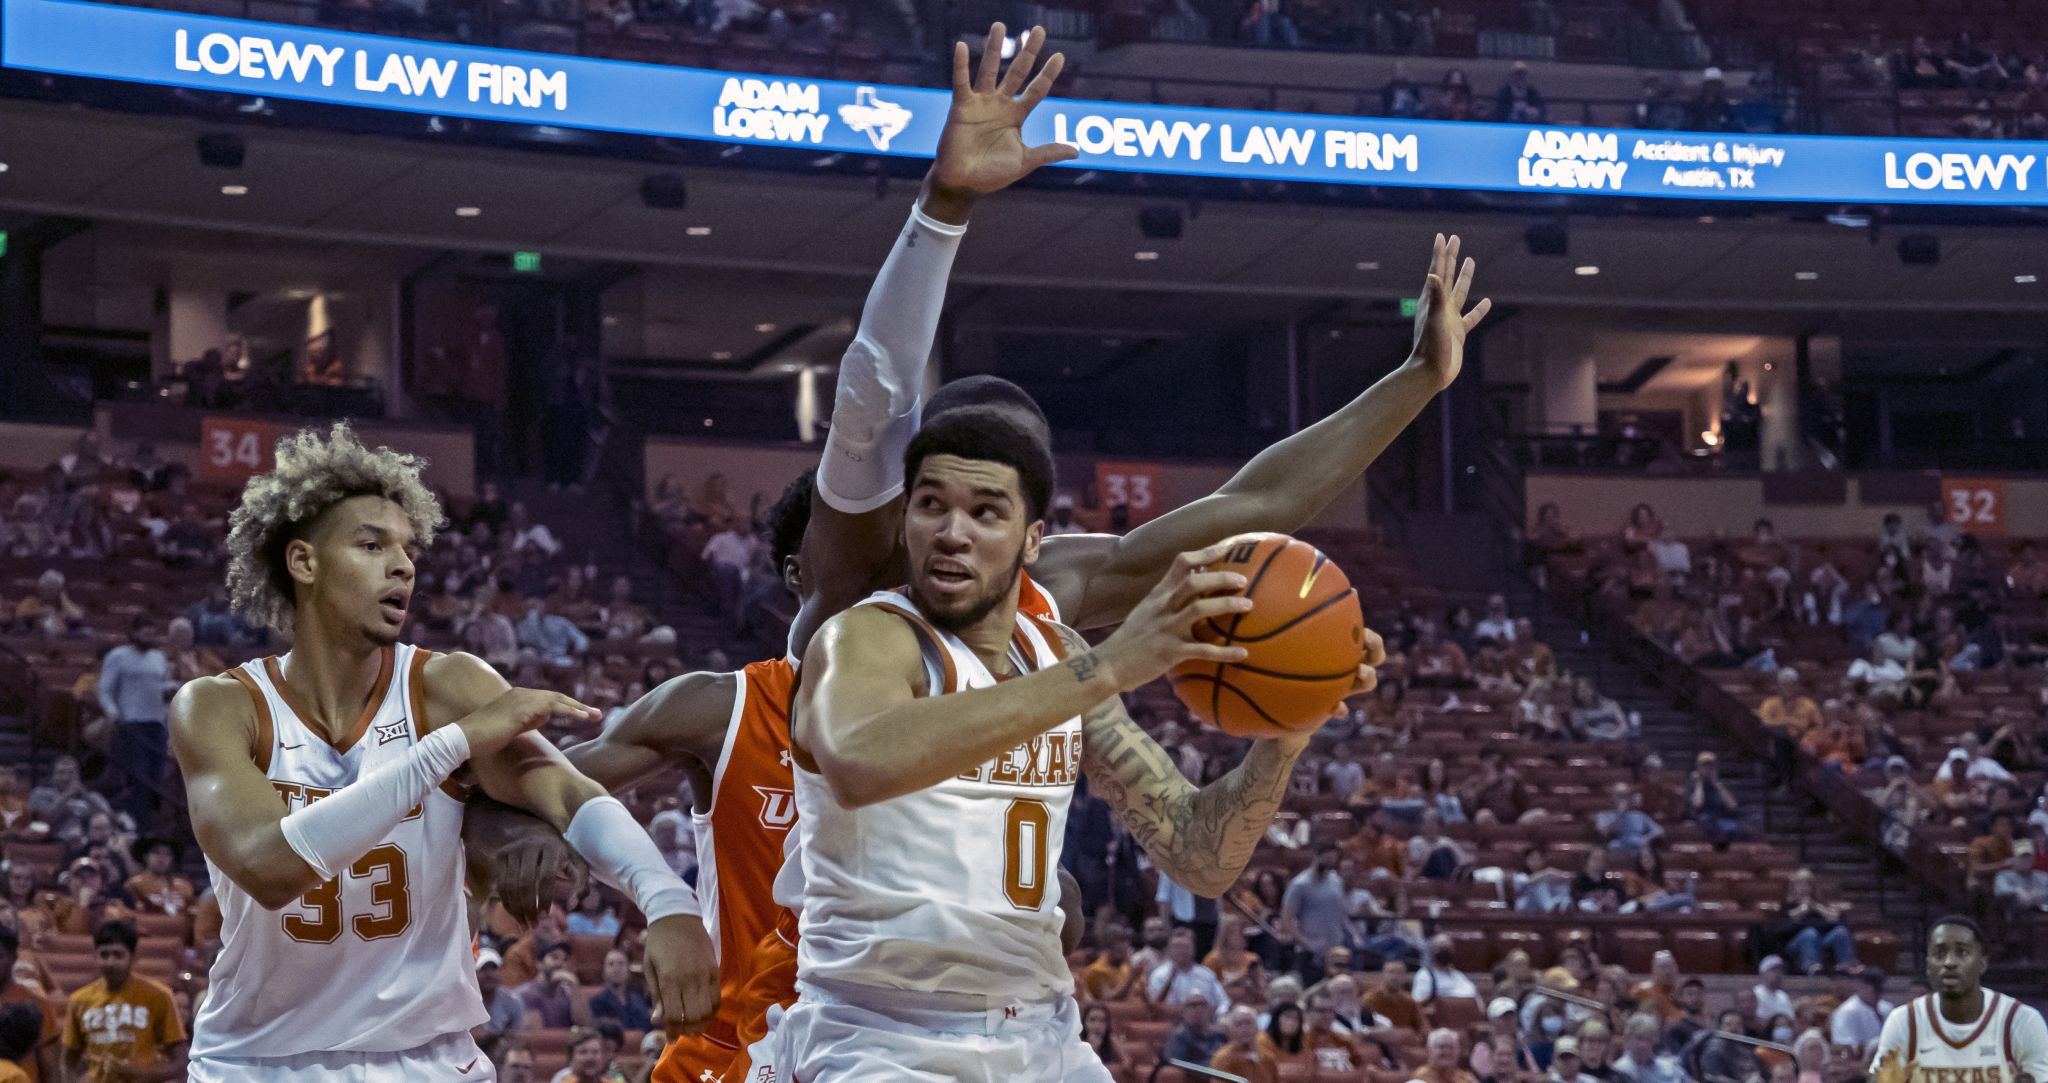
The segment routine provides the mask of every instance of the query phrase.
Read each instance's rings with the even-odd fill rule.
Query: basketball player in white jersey
[[[622,805],[568,766],[535,729],[553,715],[594,721],[599,712],[553,692],[513,688],[473,655],[433,653],[398,642],[414,585],[413,559],[441,522],[441,510],[418,476],[423,461],[385,449],[367,450],[343,424],[326,437],[308,430],[278,443],[273,472],[250,481],[230,519],[228,580],[235,602],[293,640],[291,652],[185,685],[172,706],[172,741],[187,784],[190,815],[221,905],[223,946],[194,1025],[189,1078],[197,1083],[314,1079],[374,1083],[494,1078],[468,1031],[486,1018],[474,976],[463,891],[462,794],[453,777],[465,766],[485,791],[558,827],[598,878],[621,889],[649,918],[645,967],[663,1010],[678,1026],[700,1026],[716,1000],[716,970],[679,961],[709,957],[696,899]]]
[[[1938,920],[1928,931],[1925,965],[1928,982],[1933,991],[1893,1010],[1882,1028],[1871,1069],[1873,1083],[2041,1083],[2048,1080],[2048,1028],[2040,1011],[1981,985],[1988,962],[1982,929],[1969,917],[1953,915]]]
[[[1110,1080],[1081,1036],[1069,972],[1060,950],[1058,898],[1051,888],[1074,784],[1084,771],[1165,875],[1207,897],[1231,886],[1272,818],[1308,734],[1255,742],[1238,769],[1198,790],[1127,716],[1118,697],[1186,660],[1239,661],[1243,649],[1194,642],[1194,623],[1250,608],[1240,575],[1200,570],[1222,556],[1228,544],[1183,556],[1098,650],[1058,624],[1018,614],[1019,571],[1037,558],[1052,476],[1051,452],[1041,438],[1000,410],[964,408],[929,422],[905,452],[907,588],[874,596],[826,623],[805,656],[793,730],[802,897],[797,958],[799,998],[774,1030],[776,1076],[811,1083],[863,1080]]]

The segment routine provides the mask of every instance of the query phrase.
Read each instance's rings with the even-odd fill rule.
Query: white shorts
[[[313,1052],[277,1058],[206,1057],[189,1061],[186,1083],[287,1083],[317,1079],[323,1083],[476,1083],[497,1079],[493,1063],[484,1056],[469,1033],[447,1035],[411,1049],[393,1052]]]
[[[882,1079],[919,1083],[1112,1083],[1112,1078],[1093,1051],[1081,1041],[1079,1009],[1070,995],[1049,1001],[961,1010],[962,998],[839,985],[829,991],[803,983],[796,1003],[776,1021],[764,1043],[772,1046],[773,1064],[764,1078],[780,1083],[857,1083]],[[756,1072],[724,1083],[757,1083]]]

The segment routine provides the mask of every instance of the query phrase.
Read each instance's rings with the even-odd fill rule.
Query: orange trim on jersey
[[[269,679],[280,695],[305,727],[339,752],[345,753],[364,736],[388,692],[394,669],[395,653],[394,648],[386,647],[381,652],[379,673],[360,715],[353,726],[339,742],[330,737],[327,727],[319,723],[317,715],[308,710],[285,679],[276,656],[265,657],[264,664]]]
[[[943,688],[928,689],[927,695],[936,696],[951,693],[958,688],[959,681],[955,662],[936,632],[927,621],[915,613],[888,602],[870,603],[873,607],[900,617],[910,625],[919,642],[920,651],[929,671],[943,676]]]
[[[2008,1007],[2002,1038],[2003,1062],[2008,1065],[2017,1065],[2013,1047],[2014,1030],[2020,1005],[2016,999],[2008,997]]]
[[[1055,627],[1052,622],[1034,613],[1024,614],[1031,620],[1054,654],[1056,659],[1064,661],[1068,656],[1068,643]]]
[[[275,730],[271,711],[266,697],[253,678],[244,669],[237,667],[229,673],[248,690],[254,702],[257,721],[257,733],[252,754],[258,767],[267,774],[271,764],[275,748]]]
[[[1913,1056],[1917,1057],[1918,1047],[1918,1040],[1917,1036],[1919,1012],[1918,1007],[1924,1001],[1916,1001],[1908,1003],[1908,1026],[1909,1030],[1907,1047]]]
[[[1938,1037],[1951,1048],[1960,1051],[1980,1039],[1990,1027],[1997,1014],[1996,1010],[1999,994],[1986,990],[1986,994],[1989,999],[1983,1018],[1978,1021],[1976,1028],[1959,1042],[1950,1038],[1931,994],[1926,1002],[1931,1028]]]

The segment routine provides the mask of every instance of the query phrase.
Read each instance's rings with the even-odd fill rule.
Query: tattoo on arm
[[[1094,677],[1100,666],[1100,661],[1096,652],[1088,649],[1086,652],[1066,659],[1065,664],[1073,673],[1077,682],[1085,684]]]
[[[1270,742],[1256,742],[1238,767],[1208,786],[1197,788],[1183,775],[1165,751],[1131,721],[1118,700],[1111,699],[1084,718],[1083,770],[1091,788],[1119,813],[1127,829],[1159,867],[1187,889],[1215,896],[1228,888],[1247,865],[1284,797],[1295,755]]]

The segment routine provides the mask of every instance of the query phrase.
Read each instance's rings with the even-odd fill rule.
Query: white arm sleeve
[[[563,838],[583,858],[599,881],[623,892],[641,910],[650,923],[674,915],[701,916],[701,908],[696,892],[670,869],[653,841],[616,798],[605,796],[586,801],[573,816]]]
[[[287,814],[279,824],[286,842],[324,881],[337,876],[379,843],[420,803],[470,757],[469,739],[459,726],[448,725],[435,730],[416,743],[403,758],[390,762],[329,796]]]
[[[860,514],[882,506],[902,491],[901,458],[918,426],[924,374],[936,333],[948,279],[965,227],[944,224],[916,209],[880,271],[866,301],[857,335],[841,360],[832,416],[817,480],[817,491],[830,506],[847,514]]]

